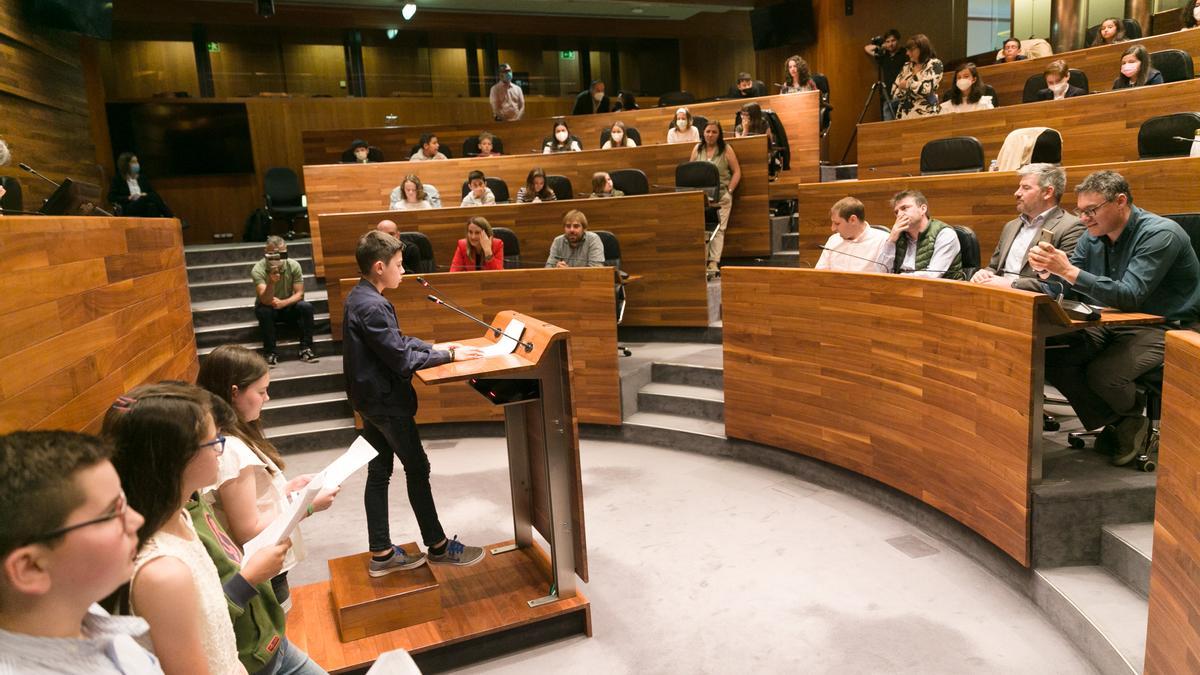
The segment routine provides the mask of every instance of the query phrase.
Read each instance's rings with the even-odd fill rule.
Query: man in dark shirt
[[[764,83],[754,80],[750,73],[746,72],[740,72],[734,86],[729,89],[728,96],[731,98],[747,98],[765,96],[768,94]]]
[[[605,83],[601,80],[594,80],[587,89],[582,92],[577,96],[571,115],[577,115],[605,113],[610,112],[610,100],[605,91]]]
[[[1112,425],[1097,441],[1099,451],[1113,451],[1113,465],[1126,465],[1143,450],[1149,426],[1135,380],[1163,364],[1165,330],[1192,326],[1200,316],[1200,266],[1187,233],[1174,222],[1134,206],[1128,182],[1116,171],[1094,172],[1076,187],[1078,215],[1088,229],[1070,255],[1042,242],[1029,252],[1029,264],[1044,280],[1053,275],[1047,286],[1053,293],[1059,284],[1085,301],[1129,312],[1144,312],[1165,317],[1165,323],[1151,326],[1092,327],[1065,336],[1066,348],[1047,349],[1045,371],[1047,380],[1066,396],[1087,430]]]
[[[908,60],[906,52],[901,47],[899,31],[893,28],[884,33],[882,44],[878,45],[873,42],[863,47],[867,53],[876,58],[880,71],[880,76],[884,86],[882,99],[884,120],[894,119],[894,113],[887,100],[895,80]]]

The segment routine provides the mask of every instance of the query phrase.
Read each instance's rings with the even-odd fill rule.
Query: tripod
[[[867,98],[855,124],[854,129],[840,160],[840,164],[845,164],[846,158],[849,152],[850,148],[854,143],[857,133],[857,126],[862,123],[869,108],[875,93],[878,89],[881,106],[891,106],[890,96],[887,87],[883,81],[883,74],[880,53],[877,51],[875,58],[877,70],[877,79],[870,87]]]

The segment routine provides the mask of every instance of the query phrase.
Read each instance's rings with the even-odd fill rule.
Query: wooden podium
[[[546,595],[528,600],[530,608],[576,596],[575,576],[588,580],[578,429],[573,394],[569,331],[513,311],[499,312],[491,325],[499,330],[515,320],[525,324],[514,353],[446,364],[416,372],[419,379],[426,384],[435,385],[464,381],[492,403],[504,407],[514,524],[514,543],[490,549],[493,556],[535,546],[532,533],[535,527],[550,545],[551,579]],[[464,345],[486,347],[507,338],[490,329],[484,337],[460,341]]]

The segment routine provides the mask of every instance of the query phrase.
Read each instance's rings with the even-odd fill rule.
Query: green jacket
[[[919,271],[927,269],[933,254],[936,239],[941,230],[950,226],[942,221],[931,218],[928,227],[918,236],[915,269]],[[893,273],[899,273],[907,252],[907,247],[910,240],[908,236],[902,234],[896,242],[896,249],[893,267]],[[953,261],[948,270],[942,274],[942,278],[961,280],[966,279],[962,269],[962,252],[960,251]]]
[[[224,588],[237,642],[239,658],[249,673],[256,673],[268,665],[277,654],[286,634],[286,615],[277,600],[269,580],[253,586],[240,574],[242,551],[222,529],[210,507],[202,501],[192,499],[186,506],[198,535],[216,567]]]

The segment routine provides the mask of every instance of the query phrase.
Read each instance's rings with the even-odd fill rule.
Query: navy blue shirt
[[[414,371],[452,361],[449,351],[435,350],[432,344],[419,339],[403,335],[399,328],[394,307],[372,284],[364,279],[355,286],[346,298],[343,323],[343,365],[347,395],[354,409],[364,415],[411,417],[417,413],[417,397],[411,381]]]
[[[1096,237],[1087,232],[1081,236],[1069,261],[1081,270],[1072,289],[1082,294],[1084,300],[1126,311],[1150,313],[1187,325],[1200,318],[1200,265],[1187,233],[1175,222],[1131,205],[1131,215],[1116,243],[1105,236]]]

